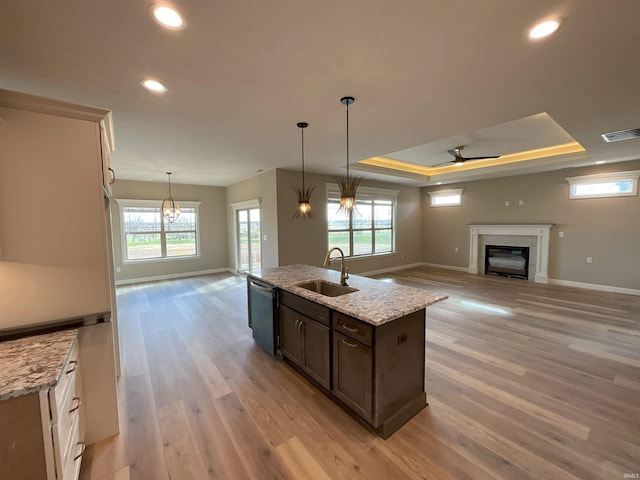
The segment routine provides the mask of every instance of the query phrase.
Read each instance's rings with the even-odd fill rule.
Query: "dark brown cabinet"
[[[330,350],[330,327],[286,306],[288,296],[284,295],[279,308],[280,314],[280,346],[281,354],[295,364],[305,373],[326,389],[331,389]]]
[[[383,438],[389,436],[426,406],[426,394],[424,390],[425,354],[425,309],[420,310],[381,325],[373,325],[280,289],[279,298],[280,351],[283,357],[322,387],[351,412],[361,419]]]
[[[351,338],[334,331],[333,340],[333,394],[360,416],[367,421],[371,422],[373,405],[372,400],[372,373],[373,365],[372,348],[365,345]]]

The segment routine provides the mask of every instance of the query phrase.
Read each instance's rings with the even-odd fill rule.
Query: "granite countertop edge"
[[[14,340],[0,342],[0,374],[2,379],[0,383],[0,401],[23,396],[55,386],[59,381],[63,366],[67,360],[74,344],[77,340],[78,329],[74,328],[55,332],[25,337]]]
[[[287,266],[269,268],[259,274],[248,275],[276,287],[355,318],[375,326],[384,324],[432,305],[448,298],[448,296],[412,287],[387,282],[356,275],[350,275],[348,285],[359,291],[336,297],[330,297],[301,288],[297,284],[308,281],[323,280],[338,284],[340,280],[340,273],[333,270],[306,265],[291,265]]]

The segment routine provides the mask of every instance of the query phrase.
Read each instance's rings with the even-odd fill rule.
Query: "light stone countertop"
[[[62,368],[77,337],[78,329],[69,329],[56,332],[22,338],[8,341],[0,342],[0,401],[24,395],[54,386],[59,380]]]
[[[300,283],[315,280],[323,280],[338,284],[340,280],[340,272],[329,269],[306,265],[291,265],[266,269],[259,274],[249,275],[276,287],[348,315],[375,326],[381,325],[444,300],[449,296],[411,287],[399,285],[379,280],[351,274],[347,282],[350,287],[356,287],[359,291],[336,297],[330,297],[296,286]]]

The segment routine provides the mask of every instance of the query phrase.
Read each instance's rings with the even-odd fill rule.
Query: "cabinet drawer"
[[[373,326],[342,313],[333,311],[333,325],[334,329],[369,346],[372,346]]]
[[[330,326],[330,309],[286,291],[280,290],[279,293],[279,301],[281,305],[287,306],[294,310],[307,316],[327,326]]]
[[[64,410],[64,405],[69,401],[69,397],[73,395],[76,382],[76,378],[78,374],[79,361],[78,345],[77,340],[74,342],[66,361],[62,368],[59,380],[54,389],[50,391],[49,398],[52,417],[52,422],[56,423]]]

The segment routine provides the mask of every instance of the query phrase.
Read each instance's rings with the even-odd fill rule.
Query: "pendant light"
[[[340,190],[340,203],[338,211],[347,214],[351,212],[357,213],[356,204],[356,194],[357,188],[362,179],[361,177],[355,176],[350,176],[349,171],[349,165],[350,161],[349,156],[349,106],[355,102],[354,96],[353,98],[348,96],[341,98],[340,102],[346,106],[346,150],[347,172],[346,176],[339,176],[337,180]]]
[[[173,223],[180,215],[180,208],[178,202],[176,202],[172,196],[171,189],[171,182],[170,177],[173,172],[166,172],[168,176],[169,196],[163,200],[161,209],[165,218],[169,223]]]
[[[304,122],[301,122],[296,124],[300,128],[301,134],[301,147],[302,169],[302,187],[296,186],[293,187],[298,199],[298,203],[296,211],[292,218],[297,219],[304,219],[311,218],[312,214],[310,202],[310,197],[315,187],[313,186],[309,188],[305,186],[304,159],[304,129],[308,127],[308,123]]]

